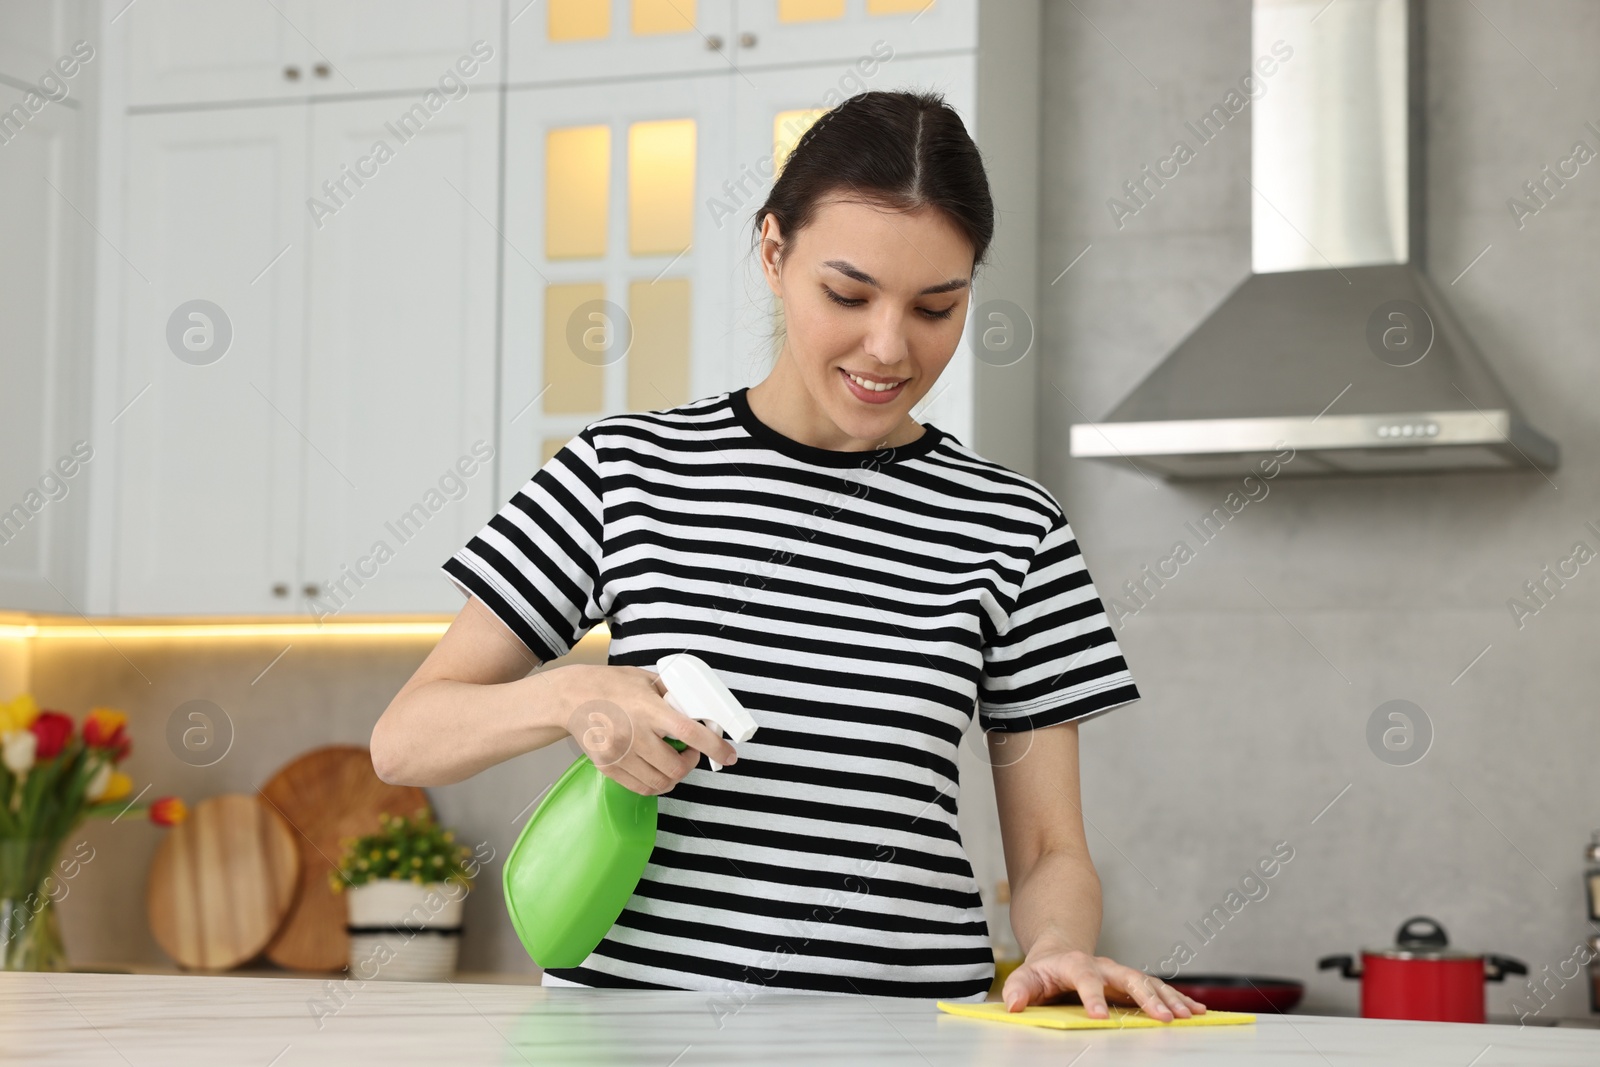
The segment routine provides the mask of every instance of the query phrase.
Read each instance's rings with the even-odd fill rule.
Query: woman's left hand
[[[1019,1011],[1031,1004],[1046,1004],[1066,993],[1076,992],[1090,1018],[1109,1018],[1107,1003],[1140,1007],[1150,1016],[1164,1022],[1206,1012],[1205,1006],[1154,977],[1103,956],[1093,956],[1081,950],[1062,950],[1040,943],[1006,980],[1001,995],[1009,1011]]]

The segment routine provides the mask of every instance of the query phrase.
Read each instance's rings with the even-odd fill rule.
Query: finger
[[[1164,1021],[1170,1021],[1176,1016],[1156,988],[1160,983],[1152,977],[1131,968],[1124,967],[1119,974],[1120,985],[1149,1016]]]
[[[653,791],[657,793],[667,791],[692,770],[698,761],[699,753],[690,748],[680,752],[661,739],[651,738],[636,746],[626,766],[640,780],[650,784]]]
[[[720,729],[714,729],[697,720],[688,717],[671,710],[669,705],[669,714],[671,721],[667,726],[667,736],[673,737],[706,754],[724,767],[737,761],[737,752],[733,745],[725,739]]]
[[[1180,1019],[1186,1019],[1194,1014],[1186,1003],[1189,999],[1164,982],[1157,982],[1154,990],[1162,995],[1162,999],[1174,1015]]]
[[[653,795],[652,790],[635,775],[618,766],[605,767],[602,772],[629,790],[642,795]]]
[[[654,771],[675,780],[686,775],[698,763],[699,752],[686,742],[683,750],[666,739],[673,738],[682,741],[670,728],[663,737],[659,728],[653,730],[642,728],[634,746],[635,750]],[[650,771],[641,771],[641,777],[645,777]]]
[[[1020,1011],[1031,1003],[1040,1003],[1044,998],[1042,984],[1036,973],[1036,967],[1025,962],[1014,970],[1008,977],[1002,989],[1002,999],[1005,1003],[1008,1011]]]
[[[1104,992],[1105,984],[1098,969],[1086,970],[1076,982],[1075,988],[1088,1016],[1092,1018],[1103,1019],[1109,1018],[1109,1012]]]

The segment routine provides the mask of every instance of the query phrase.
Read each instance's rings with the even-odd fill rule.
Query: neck
[[[857,437],[839,426],[811,394],[790,356],[787,339],[771,372],[762,382],[748,390],[747,397],[752,413],[765,425],[793,440],[811,446],[834,451],[871,451],[879,448],[904,446],[920,438],[925,431],[924,427],[906,414],[880,435]]]

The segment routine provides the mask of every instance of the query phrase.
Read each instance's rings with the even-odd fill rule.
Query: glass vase
[[[51,877],[60,840],[33,838],[0,838],[0,970],[23,971],[61,971],[68,968],[53,895],[60,890],[60,879]]]

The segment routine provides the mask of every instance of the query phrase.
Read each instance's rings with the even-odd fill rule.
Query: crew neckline
[[[854,451],[843,451],[826,449],[794,440],[762,422],[754,415],[747,398],[748,386],[729,392],[729,401],[737,420],[755,440],[793,458],[821,465],[840,467],[866,466],[868,461],[886,464],[901,462],[922,456],[934,448],[944,433],[932,423],[922,422],[924,432],[919,438],[903,446]]]

